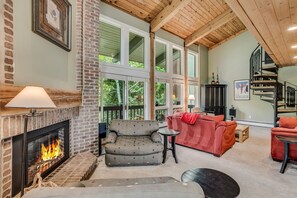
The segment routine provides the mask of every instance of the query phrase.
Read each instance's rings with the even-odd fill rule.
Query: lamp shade
[[[27,86],[12,99],[9,103],[5,105],[5,107],[24,108],[29,108],[33,109],[40,108],[56,108],[56,106],[43,88],[41,87]]]
[[[195,100],[195,96],[193,95],[189,95],[188,99],[191,100]]]

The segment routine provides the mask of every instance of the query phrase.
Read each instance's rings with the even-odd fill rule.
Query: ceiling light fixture
[[[297,59],[297,56],[292,57],[295,59]]]
[[[297,29],[297,26],[290,26],[292,27],[288,28],[288,31],[292,31]]]
[[[297,48],[297,45],[293,45],[293,46],[290,47],[292,48]]]

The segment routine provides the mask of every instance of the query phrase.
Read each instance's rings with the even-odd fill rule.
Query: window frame
[[[189,81],[198,81],[200,77],[200,71],[199,73],[200,69],[199,58],[200,58],[199,53],[195,52],[191,50],[188,50],[188,52],[187,57],[189,54],[194,55],[194,56],[196,60],[195,62],[196,62],[195,68],[196,72],[196,77],[190,77],[187,73]]]

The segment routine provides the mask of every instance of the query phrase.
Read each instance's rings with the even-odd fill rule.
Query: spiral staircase
[[[295,94],[297,90],[297,86],[289,82],[280,80],[278,73],[279,68],[274,63],[272,60],[259,44],[256,49],[252,53],[250,59],[250,87],[253,94],[259,96],[261,100],[265,101],[271,104],[274,111],[274,125],[278,127],[278,121],[280,116],[292,116],[292,114],[297,115],[297,104]]]

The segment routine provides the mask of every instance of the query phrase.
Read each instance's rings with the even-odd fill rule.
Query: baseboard
[[[265,127],[272,128],[275,126],[271,123],[263,123],[252,121],[235,120],[238,124],[242,124],[247,125],[256,126]]]

